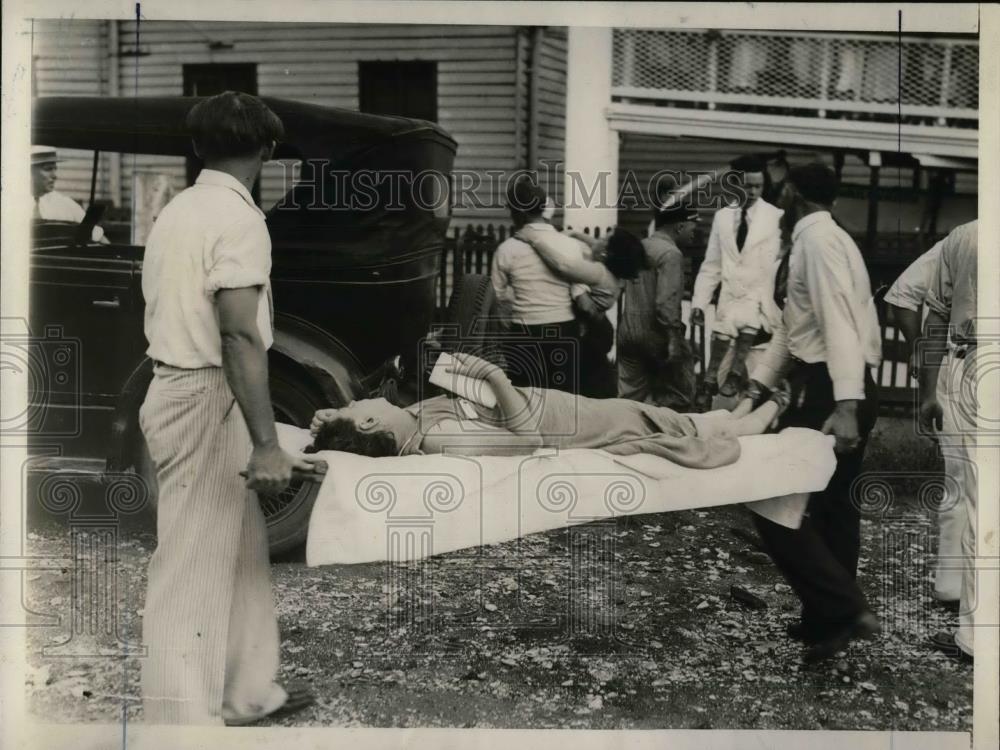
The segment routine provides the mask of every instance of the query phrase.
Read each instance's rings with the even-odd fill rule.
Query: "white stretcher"
[[[740,437],[741,457],[736,463],[716,469],[690,469],[651,455],[615,456],[599,450],[540,451],[523,457],[424,455],[378,458],[328,451],[317,454],[329,465],[315,501],[308,530],[306,557],[308,566],[386,561],[405,562],[447,552],[502,542],[533,533],[620,516],[746,503],[749,509],[789,528],[798,528],[810,493],[825,488],[834,470],[833,438],[810,429],[789,428],[779,434]],[[279,424],[279,439],[286,450],[299,452],[312,441],[307,430]]]

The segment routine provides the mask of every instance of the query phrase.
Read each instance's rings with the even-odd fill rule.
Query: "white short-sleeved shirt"
[[[72,222],[79,224],[84,220],[86,214],[83,208],[71,197],[54,190],[40,196],[36,202],[37,217],[43,220]],[[102,227],[94,226],[91,235],[94,242],[103,240],[104,234]]]
[[[222,365],[221,338],[215,295],[221,289],[258,287],[257,327],[266,349],[272,345],[272,307],[269,277],[271,268],[271,244],[263,214],[244,185],[231,175],[206,168],[199,175],[195,184],[178,195],[161,212],[148,237],[143,263],[142,289],[146,304],[144,326],[150,358],[178,368],[201,368]]]
[[[528,325],[552,324],[573,320],[575,316],[572,305],[571,283],[559,277],[541,258],[531,245],[515,237],[510,237],[499,245],[494,255],[491,272],[494,290],[498,299],[509,304],[512,317],[518,322]],[[551,233],[553,242],[565,243],[572,252],[579,252],[582,258],[582,243],[560,233],[547,223],[534,222],[526,225],[535,231]]]
[[[977,320],[978,276],[978,221],[972,221],[955,228],[943,241],[938,267],[927,296],[928,307],[949,321],[952,337],[956,344],[975,344],[977,340],[976,324]]]
[[[935,277],[943,243],[943,239],[920,256],[900,275],[885,295],[884,301],[897,307],[915,312],[921,311],[925,303],[929,289]]]

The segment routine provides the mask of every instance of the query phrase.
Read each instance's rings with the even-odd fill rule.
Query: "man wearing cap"
[[[618,397],[664,406],[680,411],[689,410],[693,402],[695,383],[692,352],[685,338],[685,327],[681,312],[684,278],[683,255],[678,245],[691,244],[698,219],[698,212],[685,200],[654,210],[654,233],[641,242],[646,252],[647,266],[636,279],[627,283],[623,297],[621,319],[617,337],[618,357]]]
[[[738,201],[721,209],[715,214],[704,260],[701,265],[694,285],[691,320],[693,324],[704,325],[705,311],[721,282],[721,288],[711,340],[709,361],[698,396],[700,409],[709,409],[715,393],[733,396],[746,384],[746,359],[760,331],[770,332],[779,314],[772,302],[775,274],[781,247],[780,219],[782,212],[761,198],[765,185],[765,164],[758,157],[744,156],[732,162],[728,179],[732,181],[731,188],[738,196]],[[728,375],[720,390],[718,381],[720,368],[730,348],[732,352]]]
[[[498,246],[492,262],[491,277],[501,315],[514,324],[504,348],[508,376],[515,385],[541,387],[579,393],[580,328],[573,306],[573,294],[583,294],[587,287],[572,284],[542,259],[532,245],[513,235]],[[516,180],[508,189],[507,202],[515,229],[528,228],[551,235],[556,250],[580,258],[585,250],[583,243],[559,232],[545,218],[547,199],[545,191],[527,174]]]
[[[837,225],[830,213],[839,187],[834,171],[819,163],[792,168],[778,205],[784,210],[783,222],[793,228],[783,323],[776,327],[770,345],[753,372],[753,380],[770,388],[787,369],[791,392],[791,405],[779,420],[778,429],[790,426],[813,428],[834,435],[837,467],[826,489],[811,495],[806,515],[799,529],[790,529],[756,516],[754,521],[765,547],[802,602],[801,621],[788,627],[788,634],[807,644],[806,661],[816,661],[830,657],[855,638],[871,637],[881,629],[856,580],[860,541],[860,510],[851,489],[860,472],[867,440],[877,418],[877,389],[870,372],[881,360],[881,333],[864,260],[850,236]]]
[[[33,146],[31,151],[32,163],[32,186],[34,201],[34,218],[49,221],[57,221],[81,223],[86,215],[84,209],[74,200],[68,196],[55,190],[58,157],[55,149],[47,146]],[[96,225],[92,231],[92,241],[107,243],[103,230]]]

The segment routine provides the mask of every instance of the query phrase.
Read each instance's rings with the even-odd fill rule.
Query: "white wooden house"
[[[934,235],[975,217],[977,211],[979,44],[975,35],[910,35],[692,29],[573,29],[570,34],[569,59],[572,68],[576,46],[590,59],[601,55],[612,74],[599,95],[606,128],[618,135],[617,164],[604,165],[622,175],[633,172],[642,186],[656,170],[717,171],[741,153],[786,150],[791,163],[820,159],[836,167],[843,180],[836,213],[847,228],[864,240],[865,250],[875,250],[887,235]],[[623,212],[618,221],[632,226],[643,223],[633,212]],[[592,111],[598,107],[594,101],[580,105]],[[570,85],[571,102],[577,103],[576,89]]]
[[[152,96],[209,93],[230,87],[352,109],[425,117],[438,121],[458,141],[456,194],[477,199],[455,208],[453,226],[507,222],[502,185],[513,171],[565,161],[574,171],[610,171],[616,183],[632,172],[642,188],[657,170],[702,171],[719,169],[740,153],[784,148],[792,162],[818,158],[839,166],[846,186],[837,215],[857,236],[914,232],[926,214],[933,175],[944,172],[950,179],[937,228],[940,232],[975,215],[978,130],[978,40],[969,36],[912,36],[741,31],[489,26],[434,26],[363,24],[290,24],[49,20],[34,22],[34,82],[37,95],[91,94]],[[128,208],[133,171],[167,172],[179,189],[189,177],[181,159],[103,156],[96,197]],[[579,226],[642,225],[648,213],[584,208],[567,211],[568,222]],[[91,155],[70,155],[60,169],[59,188],[85,202],[90,189]],[[259,196],[265,207],[278,198],[291,175],[287,164],[266,167]],[[563,174],[541,170],[558,201],[562,196]],[[481,186],[473,193],[463,188],[478,177]]]
[[[505,222],[501,180],[489,179],[488,172],[510,173],[562,160],[566,81],[566,29],[557,27],[238,23],[65,20],[35,21],[33,30],[34,88],[35,95],[171,96],[215,93],[229,88],[343,108],[434,119],[459,142],[455,168],[470,185],[478,174],[482,185],[454,213],[454,224]],[[169,173],[178,189],[189,179],[183,159],[105,155],[101,159],[96,198],[129,207],[133,171]],[[63,153],[58,188],[85,202],[90,190],[91,157],[86,153]],[[261,179],[261,205],[270,206],[283,192],[289,165],[268,164]],[[562,174],[553,172],[548,188],[559,194]]]

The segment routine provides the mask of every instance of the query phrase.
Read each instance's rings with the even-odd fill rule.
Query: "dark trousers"
[[[695,360],[688,343],[685,339],[681,344],[681,354],[673,361],[668,361],[666,342],[659,346],[652,342],[637,343],[619,340],[617,360],[618,397],[668,407],[679,412],[693,411],[696,382],[694,366]]]
[[[579,363],[581,354],[580,327],[577,319],[564,322],[534,325],[514,324],[504,342],[503,349],[506,373],[514,385],[522,387],[528,386],[560,390],[572,393],[579,393]]]
[[[851,496],[851,486],[860,473],[868,438],[877,418],[877,388],[867,368],[865,374],[865,401],[859,402],[857,415],[861,441],[857,449],[847,454],[838,454],[836,469],[826,489],[811,496],[800,529],[789,529],[754,514],[753,520],[768,552],[802,603],[802,619],[805,627],[818,635],[854,617],[868,606],[856,579],[860,542],[860,511]],[[792,404],[781,418],[779,428],[794,426],[819,430],[835,408],[833,388],[825,362],[813,364],[798,363],[791,375]]]
[[[580,385],[579,394],[592,398],[615,398],[617,394],[617,380],[614,366],[609,361],[607,356],[613,346],[615,333],[610,320],[604,315],[597,319],[588,318],[581,321],[582,335],[580,342],[579,371]]]

